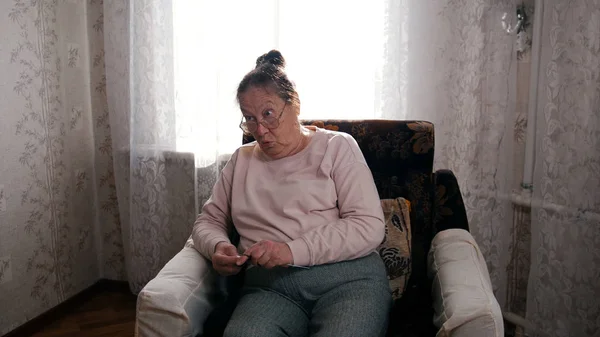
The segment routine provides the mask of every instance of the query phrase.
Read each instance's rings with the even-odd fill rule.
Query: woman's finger
[[[235,265],[239,257],[235,256],[230,256],[222,254],[214,254],[213,256],[213,260],[214,260],[216,264],[224,266]]]
[[[264,246],[259,242],[249,248],[245,251],[243,255],[249,256],[250,259],[252,263],[256,265],[265,252]]]
[[[258,249],[256,249],[253,251],[251,260],[253,264],[258,265],[259,263],[259,258],[260,260],[265,253],[265,250],[261,248]]]
[[[224,246],[221,252],[224,255],[228,256],[232,256],[234,257],[238,255],[238,253],[236,247],[230,244],[225,246]]]
[[[264,266],[266,266],[270,261],[272,257],[272,252],[268,250],[266,250],[262,256],[257,260],[257,265]]]
[[[237,258],[236,264],[237,266],[241,266],[247,262],[249,260],[250,256],[246,255],[242,255]]]
[[[259,241],[254,244],[246,249],[243,254],[244,255],[252,255],[253,252],[261,246],[264,241]]]

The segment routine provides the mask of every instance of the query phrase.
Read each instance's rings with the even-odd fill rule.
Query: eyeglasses
[[[276,129],[280,124],[280,120],[287,104],[287,102],[285,102],[284,106],[280,113],[278,117],[270,116],[264,117],[261,121],[253,120],[244,120],[245,117],[242,117],[242,121],[240,122],[239,127],[246,133],[254,133],[258,128],[259,123],[266,127],[268,129]]]

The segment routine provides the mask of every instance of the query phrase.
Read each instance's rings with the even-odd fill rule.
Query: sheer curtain
[[[539,336],[598,336],[600,332],[600,110],[600,1],[577,0],[566,2],[558,1],[546,2],[540,12],[544,28],[541,35],[540,70],[538,82],[537,106],[536,131],[536,153],[531,232],[531,267],[527,297],[527,316],[539,330]]]
[[[436,139],[435,167],[452,169],[458,179],[468,216],[470,229],[486,260],[495,295],[504,311],[511,311],[521,303],[526,295],[517,291],[519,286],[508,272],[515,260],[527,260],[529,254],[521,254],[514,243],[522,240],[518,235],[525,228],[529,231],[529,222],[518,221],[513,194],[520,189],[519,175],[523,167],[518,160],[520,149],[525,146],[521,137],[520,114],[517,104],[517,53],[514,36],[503,30],[501,19],[506,13],[510,19],[521,1],[471,1],[408,2],[408,41],[406,75],[408,85],[406,99],[407,119],[425,119],[435,123]],[[527,281],[526,271],[519,271],[518,276]],[[524,308],[517,312],[524,316]]]
[[[506,308],[506,294],[507,290],[506,269],[509,259],[513,212],[510,197],[512,187],[515,114],[516,52],[513,47],[514,37],[503,32],[500,20],[504,12],[512,13],[516,7],[516,1],[472,1],[410,1],[408,9],[408,34],[409,44],[406,70],[407,76],[407,118],[428,120],[434,123],[436,135],[435,167],[452,169],[457,176],[467,211],[471,232],[477,241],[487,262],[495,294],[501,306]]]
[[[303,118],[376,118],[382,115],[383,93],[385,2],[357,1],[352,2],[330,1],[323,3],[278,1],[274,0],[250,3],[243,1],[207,1],[138,0],[127,3],[115,0],[104,2],[105,64],[116,181],[127,275],[133,291],[138,292],[183,245],[190,232],[195,216],[208,197],[219,171],[219,167],[241,143],[241,132],[238,127],[241,117],[235,98],[237,85],[244,75],[254,67],[256,58],[271,49],[280,49],[288,63],[287,71],[300,92]]]

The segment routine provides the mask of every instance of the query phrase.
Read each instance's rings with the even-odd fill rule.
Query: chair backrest
[[[433,182],[434,128],[432,123],[420,121],[374,120],[302,120],[303,125],[315,125],[322,128],[348,133],[354,137],[362,151],[368,165],[371,170],[381,199],[403,197],[411,201],[412,253],[412,271],[408,287],[403,296],[418,299],[420,295],[429,291],[426,269],[427,256],[433,235],[433,201],[434,193]],[[255,140],[250,136],[244,136],[244,143]],[[419,287],[424,292],[418,291]]]

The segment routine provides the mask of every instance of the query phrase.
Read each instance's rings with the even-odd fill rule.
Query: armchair
[[[401,298],[396,301],[392,310],[388,336],[503,336],[502,315],[492,292],[486,265],[476,244],[469,232],[466,212],[456,178],[450,170],[433,171],[434,141],[434,127],[430,122],[373,120],[353,121],[316,121],[308,120],[303,123],[348,133],[356,139],[372,172],[381,199],[403,197],[411,201],[412,257],[412,269],[408,285]],[[202,257],[188,240],[185,246],[139,294],[136,319],[136,336],[209,336],[215,332],[204,331],[204,323],[208,318],[212,326],[224,325],[235,301],[236,278],[219,277],[212,269],[211,263]],[[253,140],[246,136],[244,143]]]

